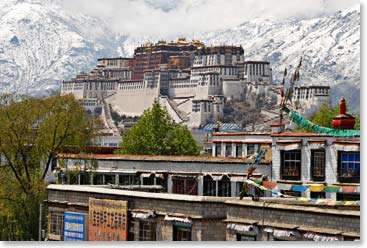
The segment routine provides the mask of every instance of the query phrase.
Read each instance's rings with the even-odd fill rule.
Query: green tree
[[[326,104],[323,104],[317,112],[316,112],[311,121],[316,124],[326,127],[333,128],[332,123],[332,121],[333,117],[339,114],[339,105],[332,107]]]
[[[340,109],[339,108],[339,104],[338,104],[333,107],[330,106],[326,104],[323,104],[320,108],[310,120],[312,122],[320,126],[326,127],[333,128],[332,123],[333,117],[334,117],[339,114]],[[355,114],[352,114],[356,119],[355,129],[360,129],[360,116]],[[311,130],[303,129],[300,130],[297,126],[296,129],[298,131],[311,132]]]
[[[38,232],[39,204],[46,198],[46,184],[45,179],[58,152],[66,148],[75,152],[84,151],[91,141],[99,123],[87,115],[76,99],[72,95],[66,96],[56,96],[40,99],[33,98],[15,99],[10,96],[5,96],[0,99],[0,154],[1,158],[0,175],[2,183],[0,190],[0,206],[2,210],[0,216],[0,236],[2,240],[37,240]]]
[[[199,147],[186,126],[182,126],[174,123],[174,122],[170,117],[166,109],[161,107],[157,100],[155,100],[151,109],[145,110],[139,121],[124,134],[120,148],[116,153],[127,154],[161,155],[198,155],[200,150]]]

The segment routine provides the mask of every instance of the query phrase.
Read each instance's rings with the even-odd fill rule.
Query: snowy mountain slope
[[[81,71],[89,71],[95,66],[97,57],[110,56],[131,56],[136,46],[148,41],[167,40],[176,40],[177,37],[130,36],[114,34],[108,27],[108,20],[102,20],[77,13],[68,13],[58,5],[59,0],[1,0],[0,5],[0,92],[16,92],[24,94],[44,95],[59,89],[61,80],[66,80],[73,77]],[[304,60],[301,75],[301,82],[306,84],[319,83],[331,85],[334,105],[343,94],[347,99],[351,110],[359,113],[360,69],[360,14],[359,5],[340,12],[320,18],[300,20],[292,19],[280,21],[273,21],[256,19],[238,26],[231,29],[203,34],[188,38],[200,39],[206,43],[215,45],[224,44],[242,45],[244,49],[246,60],[267,60],[272,63],[274,79],[279,82],[285,66],[291,68],[297,64],[301,55]]]
[[[237,27],[227,30],[202,35],[200,39],[209,44],[241,44],[244,49],[246,60],[265,60],[270,61],[273,68],[273,75],[276,81],[280,81],[285,66],[291,68],[297,65],[301,56],[303,57],[303,61],[300,84],[309,84],[316,83],[329,84],[332,88],[332,98],[334,104],[339,101],[341,94],[345,95],[349,101],[349,106],[352,111],[359,112],[360,66],[360,10],[358,5],[353,7],[326,17],[306,20],[297,20],[293,19],[280,22],[275,22],[257,19],[243,24]]]
[[[116,55],[117,48],[115,37],[101,20],[81,15],[73,15],[65,12],[50,0],[7,0],[0,3],[0,92],[16,92],[20,94],[43,95],[59,89],[61,80],[65,80],[84,70],[89,71],[96,63],[96,57]]]

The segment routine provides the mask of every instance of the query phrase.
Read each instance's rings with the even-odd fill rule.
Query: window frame
[[[325,181],[326,171],[326,153],[324,149],[315,149],[311,150],[311,177],[313,181]],[[321,171],[323,172],[318,175],[316,175],[316,171]],[[320,154],[323,153],[323,158],[319,157]]]
[[[154,222],[140,220],[139,223],[138,236],[138,240],[141,241],[156,241],[156,223]]]
[[[360,183],[360,152],[350,151],[338,151],[338,181],[341,183]],[[347,163],[348,165],[348,169],[349,171],[349,166],[350,164],[354,164],[355,167],[353,168],[357,168],[356,165],[358,164],[359,166],[358,171],[359,169],[358,174],[357,176],[351,175],[352,176],[347,176],[343,175],[343,163]],[[359,158],[359,159],[358,163],[357,160],[349,160],[349,155],[354,155],[355,159],[357,154]],[[348,157],[348,160],[343,160],[343,156],[345,153]],[[348,162],[351,161],[353,162]]]
[[[302,154],[300,149],[296,149],[298,150],[288,150],[290,151],[282,150],[281,153],[281,171],[280,175],[282,180],[297,180],[297,181],[301,180],[302,170]],[[286,163],[293,163],[294,168],[291,169],[297,173],[290,173],[290,168],[288,167],[292,164],[290,164],[286,166]],[[286,155],[287,156],[291,157],[286,159]],[[294,155],[294,157],[292,160],[292,155]],[[299,156],[299,158],[296,157]],[[284,173],[287,172],[287,174]],[[298,169],[298,174],[297,172]]]
[[[192,241],[192,227],[191,225],[186,227],[184,227],[175,223],[173,223],[172,226],[172,240],[175,241]],[[183,235],[186,235],[187,239],[181,239],[185,236]],[[180,235],[179,236],[179,231],[183,233]]]

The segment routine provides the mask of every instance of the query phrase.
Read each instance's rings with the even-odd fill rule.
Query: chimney
[[[354,129],[355,121],[355,117],[351,115],[346,113],[346,102],[344,97],[342,97],[339,105],[340,109],[339,114],[334,117],[332,121],[332,126],[333,124],[334,129],[348,130],[352,130]]]

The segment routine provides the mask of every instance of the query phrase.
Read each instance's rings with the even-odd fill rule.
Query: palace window
[[[324,181],[325,179],[325,150],[312,150],[311,153],[311,172],[312,180],[315,181]]]
[[[286,180],[300,180],[301,178],[301,151],[299,150],[294,150],[290,151],[281,151],[281,179]]]
[[[338,163],[339,181],[342,183],[359,183],[360,181],[360,153],[358,152],[339,152],[338,155]]]

